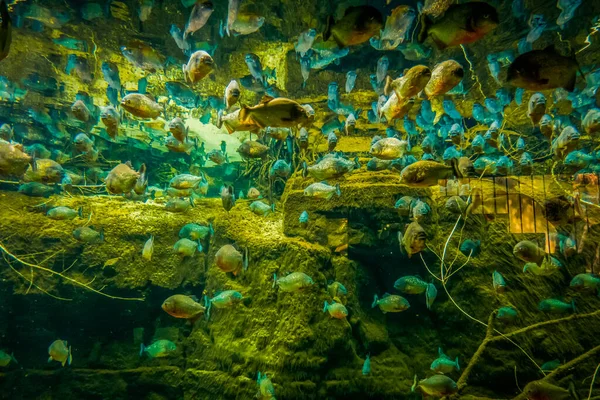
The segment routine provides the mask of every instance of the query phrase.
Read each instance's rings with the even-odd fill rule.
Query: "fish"
[[[188,86],[180,82],[170,81],[165,83],[165,87],[171,97],[180,105],[191,108],[198,107],[200,103],[200,99],[198,95]]]
[[[259,215],[264,217],[270,213],[274,213],[275,211],[275,204],[271,204],[271,206],[268,205],[261,201],[255,201],[250,204],[250,209],[254,214]]]
[[[528,383],[523,389],[524,396],[529,400],[564,400],[579,399],[579,397],[575,391],[572,382],[568,390],[552,384],[546,381],[540,380],[536,380]]]
[[[310,118],[305,108],[295,101],[285,98],[274,98],[265,95],[259,104],[253,107],[244,106],[241,110],[239,116],[241,121],[250,121],[261,128],[272,127],[288,128],[295,127],[299,125],[305,126],[309,123]]]
[[[506,283],[503,276],[498,272],[494,271],[492,275],[492,277],[493,287],[497,294],[498,293],[503,293],[506,289]]]
[[[302,272],[294,272],[278,279],[276,274],[273,274],[273,287],[277,286],[281,291],[286,292],[297,292],[303,290],[312,286],[314,282],[312,278],[306,274]]]
[[[231,28],[231,32],[235,36],[243,35],[247,35],[255,32],[259,30],[263,25],[265,21],[264,17],[254,13],[246,12],[239,12],[237,18]]]
[[[218,165],[222,165],[229,162],[227,154],[218,149],[212,149],[207,155],[208,158],[213,162]]]
[[[358,158],[351,160],[341,157],[328,155],[324,157],[316,164],[309,167],[303,162],[303,176],[309,175],[315,179],[321,181],[333,178],[338,178],[349,172],[360,168],[360,164],[358,162]]]
[[[214,235],[214,230],[211,223],[208,226],[192,223],[184,225],[179,232],[179,238],[186,238],[195,241],[202,241],[207,239]]]
[[[144,354],[148,355],[151,358],[162,358],[170,356],[177,350],[177,346],[172,342],[168,340],[161,339],[154,342],[148,346],[146,346],[142,343],[140,346],[140,351],[139,353],[140,357]]]
[[[11,362],[18,364],[17,360],[16,359],[13,353],[9,354],[1,350],[0,351],[0,367],[4,367],[8,366]]]
[[[560,360],[556,359],[547,362],[541,365],[541,370],[545,372],[549,372],[559,367],[561,364]]]
[[[566,156],[577,148],[579,141],[581,135],[575,127],[571,126],[566,126],[561,132],[557,138],[553,140],[551,148],[557,159],[564,160]]]
[[[163,111],[163,107],[146,95],[137,93],[131,93],[122,98],[120,105],[127,111],[133,115],[140,118],[148,118],[155,119],[160,116],[161,112]]]
[[[228,11],[227,18],[226,31],[228,36],[231,36],[231,30],[237,18],[240,5],[242,0],[228,0]]]
[[[214,10],[214,6],[212,1],[205,1],[203,2],[197,1],[194,6],[191,12],[183,34],[183,38],[184,42],[188,37],[188,36],[192,35],[206,25],[207,22]]]
[[[534,126],[539,124],[542,118],[546,113],[546,106],[547,102],[545,96],[541,93],[534,93],[530,98],[528,105],[528,114]]]
[[[19,185],[18,192],[32,197],[48,197],[53,194],[57,194],[60,190],[60,185],[55,185],[54,187],[50,186],[37,182],[30,182]]]
[[[407,310],[410,306],[409,302],[404,297],[397,295],[390,295],[389,293],[385,293],[380,300],[377,295],[374,295],[374,299],[372,304],[372,308],[379,307],[380,310],[385,314],[389,312],[401,312]]]
[[[566,24],[574,17],[574,13],[581,4],[583,0],[557,0],[557,8],[561,10],[561,12],[556,21],[556,24],[562,28],[560,29],[564,29]]]
[[[193,257],[196,251],[200,252],[204,251],[201,243],[185,238],[181,238],[174,244],[173,249],[175,253],[183,257]]]
[[[250,140],[246,140],[238,147],[237,151],[243,159],[253,159],[258,158],[265,159],[269,150],[269,148],[261,143],[257,141]]]
[[[398,211],[400,215],[405,216],[409,216],[412,212],[412,208],[415,203],[416,205],[417,199],[414,198],[410,196],[404,196],[399,199],[396,202],[394,206]]]
[[[319,183],[314,183],[305,188],[303,193],[305,197],[306,196],[325,199],[330,200],[334,195],[341,196],[341,190],[339,184],[336,184],[336,186],[331,186],[324,182],[317,182]]]
[[[167,298],[162,304],[161,308],[170,315],[176,318],[193,320],[198,318],[201,315],[205,313],[206,309],[205,307],[198,303],[190,296],[180,294],[176,294]]]
[[[332,38],[340,48],[357,45],[365,42],[378,33],[383,26],[383,17],[380,11],[373,7],[368,5],[362,6],[348,7],[342,19],[336,22],[332,16],[328,17],[327,27],[323,35],[323,40],[327,41]]]
[[[147,21],[150,16],[151,13],[154,5],[154,0],[140,0],[140,2],[138,12],[138,16],[141,22],[143,22]],[[100,16],[102,16],[102,13],[100,13]]]
[[[348,311],[346,307],[341,303],[333,301],[330,303],[327,301],[324,302],[323,313],[328,312],[332,318],[341,319],[345,319],[348,315]]]
[[[309,219],[309,215],[307,211],[303,211],[300,216],[299,219],[299,223],[304,225],[308,223]]]
[[[189,129],[181,118],[177,117],[170,121],[168,127],[170,132],[178,141],[182,142],[186,142],[188,137]],[[200,179],[198,176],[198,181]]]
[[[143,247],[142,254],[142,258],[147,261],[151,261],[153,253],[154,247],[154,237],[152,234],[150,237],[145,243]]]
[[[384,92],[387,96],[393,90],[397,97],[400,99],[408,98],[416,96],[425,88],[431,78],[432,74],[431,70],[427,67],[422,65],[418,65],[412,67],[405,72],[402,77],[394,80],[388,77],[385,85]]]
[[[164,69],[164,60],[161,54],[155,49],[149,45],[137,39],[129,42],[127,46],[121,46],[121,52],[128,61],[136,67],[151,73],[155,73]]]
[[[275,392],[274,387],[271,381],[266,374],[262,374],[259,370],[258,374],[257,381],[258,388],[259,386],[258,392],[255,397],[259,399],[270,400],[275,399]]]
[[[600,132],[600,109],[596,108],[591,108],[593,109],[588,110],[582,122],[582,126],[587,134],[592,135]]]
[[[190,199],[176,198],[170,199],[165,205],[165,210],[174,213],[182,213],[186,212],[191,208],[195,206],[192,196],[188,198]]]
[[[189,82],[192,84],[195,84],[201,80],[209,74],[214,68],[214,62],[211,56],[205,51],[200,50],[195,52],[191,55],[187,64],[183,64],[182,68],[186,83]]]
[[[75,50],[84,52],[88,52],[88,46],[86,41],[73,38],[68,36],[62,33],[58,38],[54,38],[52,41],[56,44],[71,50]]]
[[[428,284],[417,276],[410,275],[402,277],[395,281],[394,286],[397,290],[403,293],[408,294],[420,294],[425,292],[427,288]]]
[[[144,163],[137,172],[133,169],[131,163],[127,162],[128,163],[122,163],[113,168],[106,177],[105,182],[107,191],[111,194],[125,194],[130,192],[134,189],[136,185],[140,185],[144,179],[143,176],[146,168]]]
[[[400,176],[400,182],[408,186],[425,187],[438,185],[440,180],[448,179],[454,176],[459,178],[464,175],[459,170],[456,161],[452,162],[450,166],[435,161],[427,160],[421,160],[409,165],[402,170]]]
[[[437,297],[437,290],[436,286],[432,283],[427,284],[426,295],[426,305],[429,310],[431,310],[431,308]]]
[[[169,135],[164,141],[165,146],[171,151],[178,153],[182,153],[191,154],[192,150],[197,147],[197,140],[192,141],[188,140],[182,142],[178,140],[173,136]]]
[[[291,174],[292,170],[290,164],[289,164],[284,160],[277,160],[272,166],[269,171],[269,176],[273,178],[274,177],[282,178],[284,179],[288,178]]]
[[[465,239],[462,244],[461,244],[459,249],[463,255],[470,257],[477,257],[481,252],[481,241],[479,240]]]
[[[556,299],[545,299],[540,302],[538,306],[539,310],[547,313],[556,314],[563,314],[568,312],[575,313],[576,309],[574,299],[569,303]]]
[[[335,132],[330,132],[327,139],[328,145],[328,150],[329,152],[333,152],[337,144],[338,140],[337,135],[336,137]]]
[[[505,306],[503,307],[502,307],[497,310],[495,318],[505,323],[509,323],[513,322],[517,319],[518,315],[518,312],[513,307]]]
[[[453,60],[447,60],[436,65],[431,73],[431,77],[427,83],[424,90],[425,95],[429,98],[442,95],[448,92],[458,85],[462,80],[464,76],[464,69],[459,63]]]
[[[398,242],[400,246],[401,251],[404,253],[410,258],[414,255],[424,250],[426,247],[427,234],[421,225],[417,221],[413,221],[408,225],[403,234],[400,230],[398,233]]]
[[[68,75],[74,75],[78,77],[83,82],[88,84],[92,82],[93,78],[87,59],[73,54],[69,54],[67,62],[65,72]]]
[[[71,107],[71,111],[75,118],[83,122],[88,122],[90,119],[91,113],[90,111],[82,100],[76,100]]]
[[[600,295],[600,278],[594,274],[586,273],[576,275],[570,282],[570,287],[581,291],[585,290],[589,290],[594,291]]]
[[[115,138],[118,134],[118,130],[120,122],[120,115],[116,109],[112,105],[110,106],[104,107],[101,109],[100,118],[104,125],[105,125],[107,134],[112,138]]]
[[[460,45],[473,43],[479,40],[495,29],[499,24],[499,16],[497,10],[490,4],[483,2],[469,2],[460,4],[454,4],[449,7],[440,18],[432,22],[425,13],[421,15],[421,30],[418,36],[418,41],[422,43],[429,37],[440,50]]]
[[[226,107],[226,109],[230,109],[233,105],[237,103],[240,97],[241,93],[239,85],[236,80],[232,80],[228,85],[225,90],[224,98],[224,102]]]
[[[233,290],[226,290],[219,293],[214,297],[209,299],[208,297],[205,298],[205,302],[207,305],[207,318],[211,317],[210,316],[210,311],[214,305],[217,309],[221,309],[233,307],[239,304],[243,301],[243,295],[237,291]]]
[[[230,135],[235,132],[243,131],[256,132],[260,130],[260,127],[251,120],[242,121],[240,117],[241,108],[237,110],[224,115],[222,110],[219,110],[216,125],[219,129],[223,125]]]
[[[219,269],[226,273],[231,272],[235,276],[248,268],[248,252],[246,248],[243,254],[230,244],[226,244],[220,248],[215,255],[215,263]]]
[[[367,354],[367,355],[363,364],[362,371],[362,375],[365,376],[369,375],[371,372],[371,363],[370,354]]]
[[[300,57],[304,57],[308,52],[311,48],[315,40],[317,34],[316,30],[312,28],[300,34],[297,42],[295,45],[295,49],[296,53],[300,55]]]
[[[77,217],[83,218],[83,209],[84,208],[80,207],[76,210],[64,206],[55,207],[48,210],[46,214],[50,219],[57,220],[71,220]]]
[[[67,341],[62,340],[58,339],[51,343],[48,349],[49,357],[47,362],[56,361],[61,363],[63,367],[67,364],[71,365],[73,357],[72,356],[71,346],[69,346]]]
[[[574,56],[568,57],[563,56],[557,52],[553,45],[541,50],[533,50],[520,55],[509,65],[506,81],[513,86],[533,91],[539,91],[560,88],[564,88],[571,93],[575,88],[577,73],[580,68]]]
[[[389,59],[387,56],[383,56],[378,60],[377,65],[376,73],[377,83],[381,84],[387,76],[387,74],[389,66]]]
[[[385,49],[389,49],[396,48],[407,40],[408,34],[417,16],[416,10],[412,7],[405,5],[400,5],[392,10],[391,15],[387,17],[384,28],[379,34],[380,46]]]
[[[439,357],[433,361],[430,367],[431,370],[438,374],[449,374],[455,371],[460,371],[459,361],[457,356],[454,360],[450,359],[443,351],[441,347],[438,350]]]
[[[439,398],[452,395],[458,391],[458,387],[455,381],[448,377],[447,376],[438,374],[422,380],[417,383],[417,376],[415,375],[413,384],[411,388],[411,392],[414,392],[418,390],[422,392],[424,396],[430,396]]]
[[[95,230],[92,226],[85,226],[74,229],[72,233],[74,238],[79,241],[85,243],[96,244],[104,242],[104,233],[102,229],[99,231]]]

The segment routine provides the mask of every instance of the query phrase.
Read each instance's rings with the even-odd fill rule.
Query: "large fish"
[[[183,34],[183,40],[186,40],[188,36],[199,30],[204,27],[214,10],[213,2],[209,1],[204,2],[197,2],[194,6],[192,10],[187,24],[185,30]]]
[[[187,64],[184,64],[182,67],[186,83],[189,81],[193,84],[197,83],[209,74],[213,70],[214,64],[212,57],[205,51],[199,50],[192,54]]]
[[[253,107],[245,107],[241,109],[239,116],[240,121],[244,122],[248,120],[261,128],[272,127],[274,128],[279,127],[285,128],[308,124],[310,118],[305,108],[295,101],[285,98],[273,98],[269,96],[264,96],[260,104]]]
[[[566,57],[559,54],[552,45],[542,50],[535,50],[522,54],[513,61],[508,69],[507,78],[507,82],[514,86],[528,90],[536,91],[563,88],[569,91],[573,91],[575,87],[577,73],[579,66],[574,56]]]
[[[432,23],[425,14],[422,14],[422,27],[419,36],[419,42],[423,42],[429,36],[439,49],[442,50],[446,48],[475,42],[497,27],[499,23],[499,19],[497,11],[493,6],[484,2],[470,2],[468,3],[451,5],[441,18]]]
[[[344,16],[341,20],[335,22],[332,16],[329,17],[327,27],[322,38],[326,41],[332,38],[337,43],[339,47],[346,47],[360,44],[365,42],[378,33],[383,26],[383,17],[379,10],[371,6],[356,6],[347,9]]]

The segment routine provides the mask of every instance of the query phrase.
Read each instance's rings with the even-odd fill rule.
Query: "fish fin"
[[[375,308],[377,305],[379,299],[377,295],[375,293],[374,298],[372,305],[372,308]]]
[[[329,303],[325,300],[324,302],[323,313],[325,313],[326,312],[329,305]]]
[[[146,348],[144,344],[142,342],[140,345],[140,349],[139,356],[142,357],[144,352]]]
[[[10,356],[12,361],[16,363],[17,364],[19,364],[17,360],[14,355],[14,353],[11,353]]]
[[[457,371],[461,371],[460,370],[458,355],[455,360],[455,364],[456,364]]]
[[[259,104],[266,104],[274,99],[275,98],[269,95],[265,94],[262,98]]]
[[[392,82],[393,82],[390,76],[388,75],[386,78],[384,89],[384,94],[385,96],[389,96],[392,90]]]
[[[451,161],[451,165],[456,178],[463,178],[463,175],[459,168],[458,164],[458,160],[456,158],[452,158]]]
[[[413,385],[411,387],[411,392],[415,392],[415,391],[417,387],[417,376],[415,373],[413,380]]]
[[[277,276],[275,272],[273,275],[273,281],[272,288],[274,288],[277,280]]]
[[[390,294],[386,292],[386,293],[383,294],[382,298],[385,298],[391,296]]]
[[[47,363],[48,361],[48,363],[53,361],[53,359],[51,355],[48,359]]]
[[[337,183],[335,187],[336,191],[335,192],[339,198],[341,195],[341,191],[339,183],[338,185]]]
[[[423,43],[427,38],[428,34],[428,30],[431,24],[431,22],[425,14],[421,14],[419,18],[419,22],[421,26],[417,39],[418,42]]]
[[[72,349],[70,345],[69,347],[68,364],[69,365],[73,364],[72,363]]]
[[[83,218],[83,207],[79,207],[78,210],[78,216],[81,218]]]

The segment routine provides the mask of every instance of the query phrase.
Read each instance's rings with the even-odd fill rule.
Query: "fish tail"
[[[427,38],[428,34],[428,30],[430,26],[431,22],[426,15],[421,13],[419,17],[419,22],[421,26],[417,39],[418,42],[423,43]]]
[[[451,164],[453,171],[454,174],[456,178],[463,178],[463,175],[459,168],[458,164],[458,160],[456,158],[452,158],[451,160]]]
[[[335,193],[338,195],[336,196],[340,197],[341,195],[341,191],[339,183],[338,185],[337,183],[335,187],[336,191]]]
[[[375,293],[374,298],[372,305],[372,308],[375,308],[377,306],[378,302],[379,299],[377,295]]]
[[[202,252],[203,251],[203,247],[200,241],[200,239],[198,239],[197,242],[198,246],[197,247],[198,252]]]
[[[13,361],[17,364],[19,364],[17,360],[14,355],[14,353],[11,353],[10,358],[11,356],[12,361]]]
[[[99,234],[100,232],[100,241],[103,242],[104,242],[104,228],[101,228]]]
[[[274,213],[275,211],[275,206],[274,202],[271,206],[271,212]]]
[[[273,281],[272,288],[274,288],[277,280],[277,276],[275,272],[273,275]]]
[[[329,16],[327,20],[327,23],[325,31],[323,34],[323,40],[326,41],[331,37],[332,32],[332,28],[335,22],[333,16]]]
[[[417,376],[415,373],[413,380],[413,385],[411,387],[411,392],[415,392],[417,385]]]
[[[213,227],[212,223],[209,223],[209,232],[210,236],[213,236],[215,232]]]
[[[146,346],[142,343],[140,345],[140,349],[139,356],[142,357],[145,350],[146,350]]]
[[[78,209],[78,216],[81,218],[83,218],[83,208],[81,205]]]
[[[307,176],[307,165],[306,161],[303,161],[302,166],[303,171],[302,174],[305,179]]]
[[[575,302],[574,298],[571,302],[571,308],[573,313],[576,313],[577,311],[575,303]]]
[[[243,269],[245,272],[248,268],[249,260],[249,252],[247,246],[244,250],[243,261]]]
[[[359,156],[355,157],[354,161],[355,165],[354,164],[355,169],[360,169],[361,167],[361,165],[359,161],[359,157],[357,157]]]
[[[69,346],[68,363],[69,367],[72,363],[72,350],[71,346]],[[64,362],[63,365],[64,367]]]
[[[459,370],[460,372],[460,368],[458,356],[457,356],[455,360],[455,364],[458,372]]]
[[[190,196],[189,201],[190,201],[190,205],[193,207],[195,207],[195,202],[194,204],[193,196]]]
[[[323,313],[325,313],[326,312],[329,305],[330,304],[326,301],[324,302]]]
[[[205,299],[206,309],[206,320],[209,320],[210,318],[210,312],[212,308],[212,302],[207,298],[209,297],[205,296],[206,300]]]

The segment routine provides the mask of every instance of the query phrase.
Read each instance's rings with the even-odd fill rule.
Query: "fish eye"
[[[486,19],[490,18],[490,15],[489,14],[485,14],[484,13],[483,18]]]

